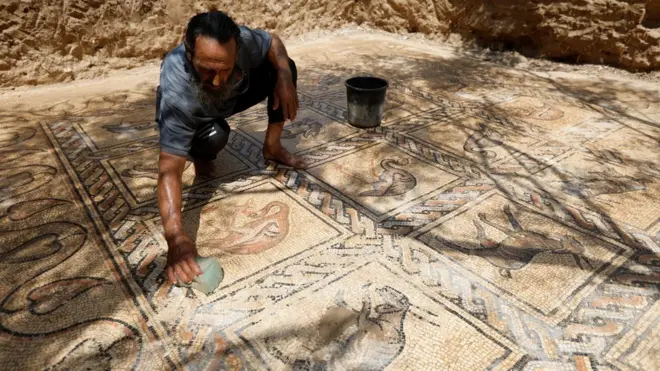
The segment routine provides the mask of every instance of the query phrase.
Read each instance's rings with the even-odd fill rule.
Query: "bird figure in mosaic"
[[[482,153],[487,158],[493,158],[497,156],[495,152],[487,149],[501,146],[504,142],[504,137],[498,132],[490,128],[483,123],[479,123],[479,129],[472,133],[465,142],[463,147],[465,151],[472,153]]]
[[[157,165],[147,166],[142,165],[144,164],[135,164],[132,168],[123,170],[121,174],[122,176],[130,178],[147,178],[157,180],[158,176],[158,169]]]
[[[553,107],[549,105],[545,102],[541,102],[541,106],[533,106],[519,107],[508,109],[509,113],[515,116],[528,118],[536,120],[551,121],[560,119],[564,116],[564,112],[557,108]]]
[[[361,197],[370,196],[374,196],[378,197],[403,195],[413,189],[417,184],[416,178],[409,172],[402,168],[410,164],[410,159],[383,159],[380,164],[384,171],[378,177],[379,180],[371,183],[371,190],[361,192],[357,195]]]
[[[118,134],[129,134],[136,133],[147,130],[151,129],[156,130],[156,127],[152,122],[148,121],[139,123],[131,122],[126,122],[122,120],[118,123],[115,123],[103,125],[104,129],[110,132]]]
[[[284,127],[283,129],[281,139],[293,139],[301,135],[305,138],[314,137],[321,133],[322,128],[322,124],[316,120],[307,118],[297,121],[290,125]]]

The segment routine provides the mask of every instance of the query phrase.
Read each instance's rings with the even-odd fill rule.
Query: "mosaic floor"
[[[197,240],[201,255],[220,257],[226,276],[220,288],[210,296],[166,284],[164,272],[165,248],[156,199],[157,135],[153,120],[154,84],[147,93],[130,91],[63,101],[47,109],[0,112],[0,363],[8,369],[121,369],[470,370],[493,369],[556,370],[660,370],[660,92],[638,82],[554,73],[541,74],[480,61],[452,49],[377,35],[346,35],[296,49],[301,107],[298,119],[285,129],[284,144],[313,164],[304,172],[264,166],[261,154],[266,115],[263,104],[231,119],[231,143],[217,160],[223,172],[217,179],[195,180],[190,166],[185,173],[185,229]],[[358,73],[388,77],[390,86],[383,126],[360,131],[346,123],[345,79]],[[262,250],[256,255],[231,255],[235,235]]]

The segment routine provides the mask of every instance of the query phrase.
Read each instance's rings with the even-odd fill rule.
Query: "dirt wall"
[[[187,18],[196,12],[207,9],[211,4],[230,13],[238,22],[280,33],[285,36],[301,34],[316,29],[336,29],[352,23],[398,33],[419,32],[440,37],[454,32],[484,45],[517,50],[528,56],[554,58],[572,62],[601,63],[636,71],[660,70],[660,0],[574,0],[568,1],[524,0],[294,0],[271,2],[263,0],[186,2],[171,0],[3,0],[0,6],[0,87],[47,83],[94,77],[116,68],[130,68],[160,57],[180,40]]]

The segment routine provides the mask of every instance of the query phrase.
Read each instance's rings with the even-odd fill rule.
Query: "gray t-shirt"
[[[192,66],[187,60],[183,43],[179,45],[167,54],[161,65],[160,76],[160,97],[157,103],[158,107],[157,111],[159,126],[161,150],[177,156],[187,157],[196,131],[206,124],[219,118],[227,118],[233,110],[237,95],[246,92],[249,81],[249,69],[258,67],[265,59],[271,44],[271,35],[265,31],[258,29],[251,29],[245,26],[240,26],[240,34],[241,44],[239,48],[234,72],[236,84],[228,100],[220,102],[202,103],[197,97],[197,89],[191,76]]]

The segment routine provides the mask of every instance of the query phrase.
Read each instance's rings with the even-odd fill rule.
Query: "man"
[[[158,193],[159,207],[168,246],[167,273],[171,282],[189,283],[202,272],[195,259],[197,255],[195,243],[183,232],[181,210],[182,188],[182,176],[187,159],[193,162],[196,176],[208,176],[214,173],[214,160],[227,142],[230,128],[225,119],[267,99],[268,124],[263,151],[265,160],[296,168],[303,168],[307,165],[299,158],[290,153],[279,143],[285,120],[294,120],[299,106],[296,89],[297,73],[295,63],[290,59],[280,38],[267,32],[238,25],[224,12],[213,11],[193,16],[188,23],[184,42],[171,51],[164,59],[161,65],[160,84],[157,90],[156,118],[160,134]]]

